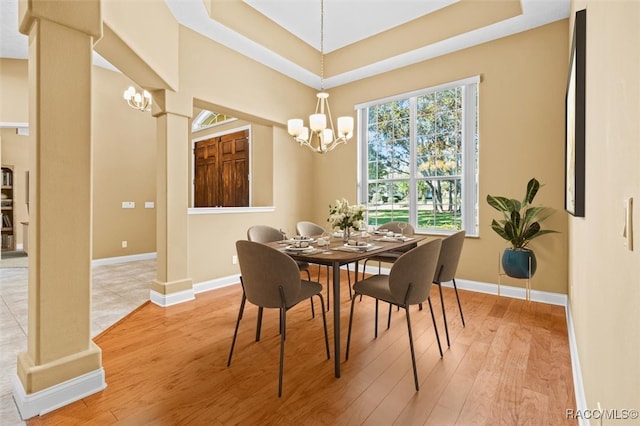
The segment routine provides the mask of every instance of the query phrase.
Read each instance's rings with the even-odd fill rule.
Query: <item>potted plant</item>
[[[533,177],[528,183],[524,199],[520,201],[500,196],[487,195],[487,201],[489,205],[502,213],[503,217],[499,220],[493,219],[491,225],[492,229],[501,237],[508,241],[512,245],[503,252],[502,265],[506,275],[517,278],[527,278],[534,275],[537,265],[535,255],[527,246],[531,240],[545,234],[558,232],[553,230],[541,229],[540,223],[554,213],[552,208],[531,205],[540,187],[540,183]]]

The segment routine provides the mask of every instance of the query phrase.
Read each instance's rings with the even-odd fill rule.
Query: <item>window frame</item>
[[[385,179],[385,182],[402,181],[409,181],[409,223],[415,227],[417,232],[422,232],[432,234],[450,234],[457,231],[432,228],[417,228],[417,182],[424,179],[417,176],[416,169],[416,149],[417,139],[416,98],[436,92],[458,87],[462,87],[462,172],[460,176],[461,184],[461,229],[465,230],[467,236],[479,236],[479,207],[478,203],[479,193],[479,99],[480,75],[467,78],[458,80],[414,91],[375,100],[355,105],[358,127],[358,171],[357,194],[359,203],[367,204],[369,199],[368,188],[369,184],[368,169],[368,108],[378,105],[396,101],[410,99],[410,134],[409,139],[410,151],[409,155],[410,169],[408,178],[397,178]],[[442,176],[443,180],[451,179],[451,176]]]

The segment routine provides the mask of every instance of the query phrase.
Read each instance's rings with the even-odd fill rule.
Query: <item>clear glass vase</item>
[[[343,229],[343,242],[347,243],[349,240],[351,236],[351,231],[350,227],[345,227],[347,228]]]

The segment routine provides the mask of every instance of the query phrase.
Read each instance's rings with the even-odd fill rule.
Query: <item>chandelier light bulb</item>
[[[131,86],[124,92],[123,97],[132,108],[145,112],[151,110],[152,98],[151,94],[147,90],[143,90],[142,94],[136,91],[134,87]]]
[[[316,132],[323,131],[327,126],[327,122],[326,115],[321,113],[317,113],[309,115],[309,126],[311,130]]]

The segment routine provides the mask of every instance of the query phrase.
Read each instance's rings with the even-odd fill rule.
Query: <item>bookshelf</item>
[[[15,251],[15,240],[14,189],[14,176],[13,167],[2,165],[1,186],[1,198],[0,202],[2,218],[1,237],[1,251]]]

